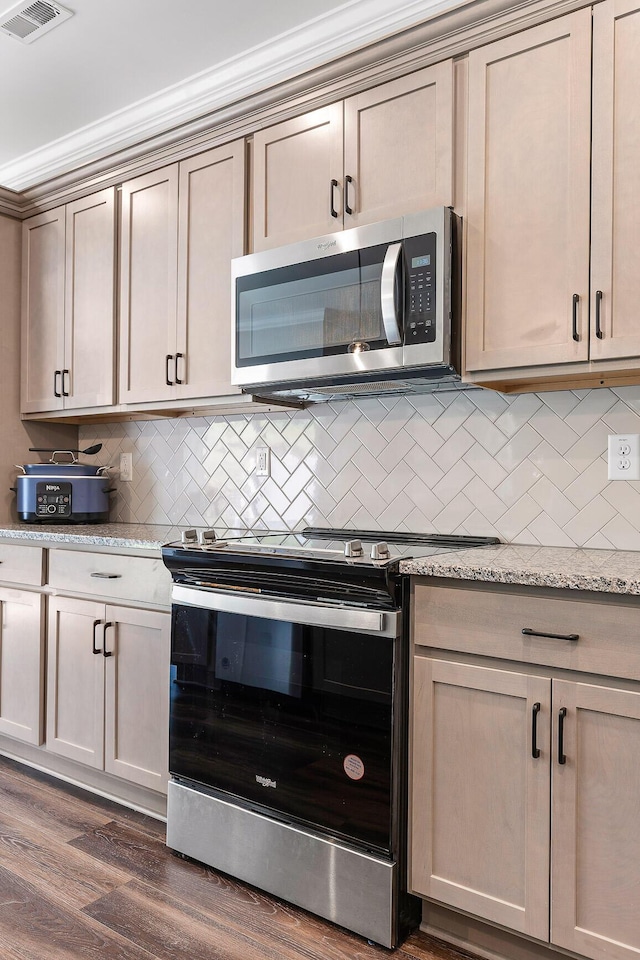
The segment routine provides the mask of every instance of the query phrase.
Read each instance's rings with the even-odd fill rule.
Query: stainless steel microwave
[[[457,286],[459,282],[458,255],[459,218],[448,207],[443,207],[238,258],[232,261],[233,306],[232,382],[252,395],[313,400],[394,392],[418,392],[459,379]]]

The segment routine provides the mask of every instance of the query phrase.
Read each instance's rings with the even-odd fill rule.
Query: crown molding
[[[464,6],[467,0],[405,0],[393,5],[386,0],[353,0],[342,7],[319,17],[177,84],[65,136],[0,167],[0,183],[14,191],[22,191],[177,127],[276,85],[398,32],[406,30],[456,7]]]

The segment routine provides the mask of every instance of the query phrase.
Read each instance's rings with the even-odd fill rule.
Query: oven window
[[[170,739],[170,768],[172,773],[227,792],[243,800],[378,850],[390,850],[393,682],[395,647],[391,639],[174,605]]]
[[[343,253],[298,265],[271,270],[256,275],[238,278],[236,282],[237,326],[236,364],[241,366],[346,353],[349,345],[355,342],[367,343],[369,348],[386,347],[380,301],[380,285],[382,265],[388,245],[381,245],[358,251]]]

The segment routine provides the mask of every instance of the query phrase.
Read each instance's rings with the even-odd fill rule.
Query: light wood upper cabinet
[[[640,192],[640,111],[638,107],[638,92],[640,88],[640,6],[637,0],[608,0],[593,7],[593,128],[592,269],[591,304],[592,327],[591,358],[597,360],[640,356],[640,273],[637,262],[637,252],[640,245],[640,221],[637,214],[637,205]]]
[[[116,222],[115,190],[108,189],[25,221],[23,225],[23,266],[21,410],[28,413],[111,405],[114,401],[115,274]]]
[[[243,142],[235,142],[123,184],[122,190],[120,403],[133,403],[239,394],[239,389],[230,386],[231,287],[230,260],[244,252],[244,211],[245,167]]]
[[[173,395],[172,347],[175,341],[177,298],[178,190],[178,164],[173,165],[125,183],[122,188],[121,242],[120,371],[119,401],[124,403],[163,400]]]
[[[64,367],[65,263],[65,211],[62,207],[29,219],[23,223],[22,272],[21,407],[22,413],[61,409],[63,405],[61,389],[61,372]]]
[[[237,141],[182,162],[179,169],[178,296],[176,351],[177,378],[183,382],[175,387],[179,397],[227,396],[240,393],[239,388],[230,385],[231,361],[231,285],[230,260],[244,254],[245,164],[245,144]]]
[[[448,60],[347,99],[344,104],[345,130],[344,153],[344,171],[353,181],[345,185],[345,228],[378,221],[438,206],[453,205],[453,126],[454,114],[453,91],[453,61]]]
[[[341,228],[342,218],[341,186],[343,173],[343,109],[341,103],[320,109],[255,133],[253,141],[253,250],[258,251],[333,232]]]
[[[413,891],[542,940],[548,939],[550,681],[539,677],[420,657],[414,660],[412,843],[411,887]],[[531,733],[534,704],[545,706],[536,715],[536,741],[541,754],[533,758]]]
[[[254,214],[253,247],[256,251],[440,205],[453,205],[453,62],[449,60],[359,94],[344,101],[255,133],[254,138]]]
[[[591,18],[591,9],[583,9],[469,53],[469,80],[466,369],[476,371],[584,360],[588,359]]]

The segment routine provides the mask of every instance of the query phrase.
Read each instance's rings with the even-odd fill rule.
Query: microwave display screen
[[[413,257],[411,261],[411,268],[414,269],[419,267],[430,266],[431,262],[431,255],[423,255],[425,256]]]

